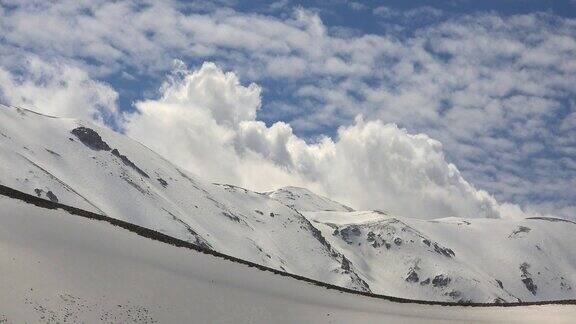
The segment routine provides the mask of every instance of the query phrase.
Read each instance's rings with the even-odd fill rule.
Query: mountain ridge
[[[316,234],[317,230],[300,213],[264,195],[237,187],[212,185],[177,167],[141,144],[107,129],[86,122],[70,119],[50,118],[18,108],[0,107],[0,158],[3,166],[0,170],[0,183],[47,199],[48,193],[63,203],[149,228],[257,263],[362,290],[370,289],[354,272],[353,266]],[[307,248],[301,249],[303,243]]]
[[[0,196],[6,197],[18,200],[44,209],[63,210],[67,212],[71,215],[93,220],[102,221],[121,228],[146,238],[174,246],[193,250],[207,254],[230,261],[256,268],[263,271],[267,271],[278,275],[285,276],[316,285],[323,288],[345,292],[351,294],[360,295],[378,299],[382,299],[399,303],[410,303],[426,305],[452,306],[489,307],[510,307],[544,305],[576,305],[576,299],[550,300],[534,302],[498,303],[464,303],[408,299],[356,290],[334,285],[295,274],[282,271],[228,255],[185,241],[170,236],[157,231],[123,221],[113,218],[41,198],[22,192],[6,186],[0,185]]]
[[[198,246],[277,270],[351,289],[412,299],[458,302],[466,304],[474,302],[499,302],[503,303],[575,298],[573,287],[576,283],[576,257],[569,247],[576,245],[569,228],[560,223],[546,219],[511,220],[467,219],[454,218],[428,221],[395,216],[377,211],[358,211],[303,188],[291,187],[260,193],[232,185],[208,183],[171,163],[137,141],[87,122],[45,116],[18,108],[0,107],[0,184],[55,203],[61,203],[154,230]],[[491,261],[484,265],[479,256]]]

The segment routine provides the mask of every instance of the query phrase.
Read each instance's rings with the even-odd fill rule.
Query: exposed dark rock
[[[345,257],[343,255],[341,265],[342,269],[347,270],[345,271],[350,271],[351,269],[351,264],[349,260]]]
[[[165,180],[161,178],[157,178],[157,180],[165,189],[168,185],[168,182]]]
[[[122,162],[127,166],[133,169],[139,173],[141,175],[147,178],[149,178],[148,174],[138,167],[124,155],[120,154],[120,153],[117,149],[113,149],[111,152],[113,155],[121,159]]]
[[[354,236],[358,236],[361,234],[361,230],[356,226],[352,225],[344,228],[339,231],[340,235],[348,244],[352,244],[353,242],[352,237]]]
[[[240,218],[239,217],[235,215],[230,212],[224,211],[222,211],[222,215],[225,216],[230,219],[237,222],[240,222]]]
[[[498,304],[506,303],[507,302],[503,299],[499,297],[496,297],[493,302],[493,303]]]
[[[263,215],[263,212],[259,210],[255,210],[255,212],[261,215]]]
[[[308,227],[310,231],[314,238],[318,240],[325,248],[332,252],[333,252],[333,248],[332,247],[326,239],[325,239],[320,230],[319,230],[315,227],[312,224],[308,223]]]
[[[430,280],[431,282],[430,278],[428,278],[420,282],[420,286],[421,284],[422,286],[430,284]]]
[[[496,280],[496,281],[501,289],[505,288],[503,286],[503,285],[502,281],[497,279]]]
[[[270,217],[274,218],[275,216],[276,215],[272,212],[270,212],[269,216],[270,214]]]
[[[431,245],[431,241],[427,239],[424,239],[422,242],[428,246],[430,247]]]
[[[524,226],[520,226],[512,232],[512,233],[507,237],[512,238],[520,237],[522,233],[527,233],[531,231],[531,228]]]
[[[406,278],[405,277],[405,281],[410,282],[419,282],[419,278],[418,275],[414,269],[410,269]]]
[[[382,246],[386,246],[387,250],[388,249],[391,247],[390,243],[386,242],[387,241],[381,238],[382,237],[377,237],[371,245],[375,248],[378,248]]]
[[[92,149],[98,151],[102,150],[109,151],[111,150],[107,143],[103,141],[99,134],[95,131],[89,128],[85,127],[79,127],[72,130],[71,133],[77,137],[83,144]]]
[[[120,177],[127,183],[142,194],[145,195],[151,194],[147,190],[143,188],[132,180],[132,179],[124,175]]]
[[[534,295],[536,295],[537,287],[532,278],[531,277],[531,273],[527,270],[531,267],[529,263],[525,262],[520,265],[521,275],[522,281],[528,290]]]
[[[350,274],[353,281],[362,287],[362,290],[365,291],[370,292],[370,288],[368,284],[362,279],[358,275],[353,269],[352,263],[342,254],[336,251],[324,237],[321,232],[315,227],[307,220],[302,216],[305,225],[307,229],[311,232],[312,236],[320,242],[327,250],[332,257],[337,259],[341,258],[341,267],[345,272]]]
[[[565,290],[572,290],[572,287],[567,283],[563,281],[564,279],[563,277],[561,282],[560,280],[560,284],[561,290],[567,291]]]
[[[522,281],[528,290],[534,295],[536,295],[537,289],[537,285],[533,282],[532,278],[523,278]]]
[[[448,293],[448,296],[453,297],[451,298],[456,299],[460,297],[461,296],[461,292],[456,290],[453,290]]]
[[[51,154],[58,157],[61,157],[61,155],[49,149],[45,148],[46,151]]]
[[[522,277],[526,277],[530,276],[530,272],[528,270],[530,266],[531,265],[526,262],[523,263],[519,266],[521,267],[519,267],[522,273]]]
[[[383,239],[382,238],[380,234],[377,235],[373,232],[371,231],[367,233],[367,242],[369,242],[374,248],[378,248],[382,246],[387,244],[385,240]]]
[[[367,235],[367,241],[370,242],[374,241],[376,237],[376,234],[375,233],[370,231]]]
[[[43,191],[44,190],[40,189],[36,188],[35,190],[34,188],[34,191],[37,196],[37,197],[41,197],[41,195]]]
[[[455,254],[451,249],[442,247],[437,244],[438,243],[433,243],[433,245],[435,252],[436,252],[443,255],[447,257],[451,257],[455,256]]]
[[[403,242],[403,241],[400,237],[396,237],[393,242],[398,246],[400,246]]]
[[[50,201],[58,203],[56,202],[58,202],[58,198],[57,197],[52,191],[48,191],[46,194],[46,195]]]
[[[369,285],[355,273],[352,267],[352,263],[343,255],[341,255],[342,259],[341,266],[345,273],[347,273],[351,274],[351,279],[356,283],[362,287],[360,288],[364,291],[369,292],[371,291]]]
[[[446,286],[451,282],[451,278],[443,275],[438,275],[434,277],[432,281],[432,285],[435,287],[441,287]]]

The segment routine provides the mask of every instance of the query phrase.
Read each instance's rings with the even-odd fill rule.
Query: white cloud
[[[97,1],[83,2],[70,0],[54,2],[29,1],[12,3],[0,12],[0,56],[6,80],[17,80],[10,63],[12,56],[34,54],[46,61],[54,58],[71,66],[80,67],[94,80],[127,70],[140,79],[161,75],[169,69],[175,57],[194,65],[207,59],[237,73],[244,80],[261,84],[264,90],[279,90],[280,97],[266,96],[272,103],[263,107],[259,115],[268,121],[282,119],[291,126],[290,133],[318,136],[341,125],[354,126],[356,115],[364,115],[366,119],[398,124],[413,133],[425,133],[441,141],[448,160],[455,163],[466,179],[496,196],[499,200],[544,206],[538,202],[544,198],[565,215],[576,198],[573,184],[576,174],[570,163],[576,160],[575,98],[576,94],[576,20],[545,13],[502,15],[493,12],[457,15],[429,7],[405,11],[382,7],[374,11],[383,26],[378,35],[348,30],[341,26],[326,26],[317,12],[301,8],[289,12],[290,2],[280,1],[269,9],[280,13],[276,16],[243,12],[199,2],[183,7],[176,2]],[[227,113],[232,106],[210,109],[210,116],[216,116],[218,130],[231,138],[236,151],[249,156],[254,153],[238,143],[239,131],[250,135],[250,141],[242,145],[259,146],[256,150],[268,158],[278,149],[267,145],[270,140],[257,140],[257,133],[271,133],[253,123],[256,101],[250,101],[233,114]],[[210,105],[192,98],[196,106]],[[275,139],[279,144],[285,137],[279,135]]]
[[[127,133],[178,164],[206,178],[221,182],[230,182],[258,190],[268,190],[285,185],[299,185],[313,188],[359,208],[381,208],[400,215],[422,218],[431,218],[451,216],[476,217],[500,217],[499,206],[490,195],[476,189],[465,180],[454,165],[447,163],[440,143],[422,134],[412,135],[392,124],[385,124],[379,121],[365,121],[359,116],[353,125],[339,128],[336,140],[325,138],[317,143],[309,144],[293,134],[290,125],[279,122],[268,127],[254,118],[260,106],[260,91],[256,85],[242,86],[232,72],[225,73],[211,63],[205,63],[196,71],[191,71],[180,78],[173,78],[165,85],[161,98],[137,103],[138,112],[127,116],[125,127]],[[229,104],[243,102],[249,103],[245,105]],[[243,118],[230,118],[239,115]]]
[[[61,63],[47,62],[33,56],[26,59],[16,73],[6,70],[0,66],[0,98],[7,104],[29,108],[45,114],[66,117],[71,117],[95,121],[104,124],[104,121],[118,122],[116,103],[118,95],[112,88],[105,84],[91,79],[86,72],[78,68]]]
[[[170,83],[165,84],[163,91],[163,96],[162,101],[168,104],[174,104],[198,107],[195,109],[203,109],[212,116],[217,123],[229,126],[235,126],[240,122],[246,120],[253,120],[256,116],[256,112],[260,107],[260,97],[261,89],[254,82],[247,87],[241,87],[237,77],[233,72],[224,73],[213,63],[204,63],[201,69],[193,73],[188,74],[186,71],[180,71],[179,75],[174,75]],[[184,80],[178,80],[179,76],[184,78]]]
[[[348,6],[352,9],[357,11],[366,10],[370,8],[366,5],[360,2],[354,1],[349,1],[351,2],[347,2]]]

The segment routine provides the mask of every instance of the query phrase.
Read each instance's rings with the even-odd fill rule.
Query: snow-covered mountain
[[[465,302],[500,302],[576,299],[576,239],[573,235],[576,223],[550,218],[515,220],[489,219],[442,219],[430,221],[396,217],[380,212],[354,211],[350,208],[301,188],[289,187],[266,193],[259,193],[229,185],[208,183],[174,165],[141,144],[125,136],[87,122],[46,116],[24,109],[0,106],[0,184],[34,195],[152,229],[206,248],[269,267],[347,288],[413,299]]]
[[[187,248],[172,246],[103,221],[81,217],[60,209],[47,209],[0,195],[0,253],[2,276],[0,283],[0,323],[289,323],[444,323],[449,322],[570,323],[576,315],[576,307],[569,305],[554,305],[488,308],[484,307],[439,306],[397,302],[347,293],[322,287],[291,277],[283,276]]]
[[[301,212],[316,211],[342,211],[346,212],[353,211],[352,208],[332,200],[328,198],[314,193],[307,189],[298,187],[289,186],[265,193],[268,196],[281,202],[286,205],[295,209]]]
[[[2,106],[0,112],[0,184],[45,198],[156,230],[201,246],[273,268],[368,292],[368,286],[356,274],[352,264],[334,249],[300,213],[263,194],[232,186],[207,183],[177,167],[134,140],[105,128],[77,120],[50,117],[22,109]]]
[[[369,284],[372,290],[406,298],[432,300],[501,302],[576,299],[576,238],[573,234],[576,229],[576,223],[554,218],[531,218],[517,221],[498,219],[464,219],[448,218],[429,221],[409,218],[394,217],[381,212],[306,212],[305,214],[335,248],[344,255],[354,264],[358,274]]]

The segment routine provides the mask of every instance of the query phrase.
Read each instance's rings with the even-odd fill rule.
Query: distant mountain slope
[[[205,183],[194,176],[180,169],[139,143],[125,136],[87,122],[46,116],[18,108],[0,106],[0,183],[25,192],[153,229],[202,246],[274,268],[343,286],[361,290],[369,290],[369,286],[356,275],[352,264],[330,246],[313,226],[298,212],[265,195],[232,186]]]
[[[330,199],[316,194],[305,188],[293,187],[289,186],[265,193],[268,196],[281,202],[286,205],[295,209],[301,212],[310,211],[353,211],[353,209]]]
[[[404,304],[331,290],[289,277],[282,276],[192,250],[158,242],[105,222],[76,216],[59,209],[46,209],[0,195],[0,257],[2,261],[2,279],[0,283],[0,323],[88,323],[105,322],[128,323],[378,323],[388,322],[421,323],[473,322],[540,323],[570,323],[576,315],[576,308],[572,305],[555,305],[487,308]]]
[[[498,219],[464,219],[450,218],[431,221],[397,217],[378,212],[306,212],[305,214],[335,248],[355,264],[359,275],[367,282],[373,290],[401,297],[434,300],[501,302],[571,299],[576,298],[576,223],[552,218],[534,218],[517,221]]]

